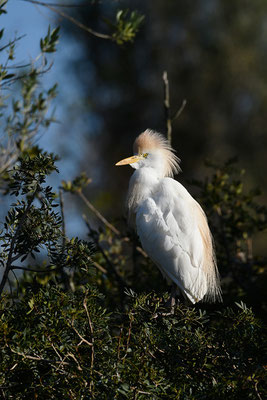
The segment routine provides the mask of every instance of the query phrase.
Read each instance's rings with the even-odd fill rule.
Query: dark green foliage
[[[64,268],[71,269],[75,268],[80,269],[86,268],[86,273],[89,274],[88,269],[92,246],[88,243],[74,238],[70,240],[66,238],[63,226],[62,214],[54,210],[58,207],[57,196],[50,186],[45,185],[47,175],[57,170],[54,163],[57,159],[53,154],[39,153],[38,155],[21,157],[8,175],[7,181],[8,187],[7,192],[18,197],[8,212],[0,238],[2,242],[2,251],[0,255],[0,262],[4,272],[0,285],[0,294],[9,278],[10,273],[20,269],[30,271],[45,273],[52,278],[60,272],[62,281],[68,288],[69,284]],[[22,263],[26,260],[30,262],[29,255],[34,260],[39,252],[46,250],[46,259],[42,268],[40,260],[36,260],[33,269],[31,264],[27,266],[18,265],[14,262],[19,259]]]
[[[266,268],[267,260],[266,258],[255,256],[253,249],[253,243],[254,235],[267,229],[267,207],[256,200],[260,193],[259,189],[254,189],[249,191],[244,188],[244,177],[245,171],[238,168],[235,159],[225,162],[225,165],[218,165],[208,162],[207,166],[211,169],[212,173],[211,177],[202,182],[196,181],[193,183],[200,188],[200,201],[206,211],[211,229],[213,233],[216,246],[216,251],[220,273],[224,281],[223,291],[228,293],[228,298],[224,301],[229,301],[229,296],[231,301],[242,300],[254,305],[263,315],[266,311],[266,304],[265,295],[267,284]]]
[[[212,219],[216,216],[219,216],[223,225],[222,231],[228,241],[229,238],[236,237],[236,242],[232,245],[238,245],[239,241],[246,240],[254,234],[267,228],[267,207],[259,204],[254,199],[261,194],[258,189],[250,190],[247,194],[244,190],[243,177],[246,171],[238,169],[236,165],[237,159],[232,159],[225,163],[225,165],[217,165],[210,162],[206,164],[214,173],[210,180],[202,182],[195,182],[201,189],[201,196],[204,203],[207,208]],[[239,251],[236,247],[234,251]]]
[[[263,397],[264,359],[264,344],[261,325],[255,318],[251,310],[241,304],[233,309],[225,309],[223,313],[207,315],[205,312],[179,306],[173,316],[156,316],[161,300],[152,294],[136,296],[132,293],[128,311],[124,313],[115,312],[111,314],[104,309],[104,299],[97,291],[88,285],[83,291],[77,290],[74,295],[52,287],[33,293],[29,290],[21,302],[11,305],[8,299],[2,299],[1,306],[0,341],[2,346],[0,380],[3,394],[10,399],[46,398],[53,399],[67,398],[76,399],[215,399],[257,399],[260,392]]]

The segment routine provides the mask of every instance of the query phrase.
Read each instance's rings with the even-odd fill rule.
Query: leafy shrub
[[[106,310],[104,298],[92,287],[87,285],[83,290],[79,290],[74,293],[65,292],[54,286],[38,290],[35,294],[29,289],[20,302],[11,303],[7,297],[1,301],[1,311],[0,340],[2,349],[0,379],[2,391],[6,398],[15,399],[37,398],[106,399],[202,399],[225,398],[234,399],[247,398],[256,399],[263,395],[264,363],[264,344],[261,325],[252,312],[242,303],[233,309],[229,308],[220,313],[207,313],[180,305],[172,316],[156,315],[160,311],[161,301],[155,294],[130,295],[128,311],[124,313]]]

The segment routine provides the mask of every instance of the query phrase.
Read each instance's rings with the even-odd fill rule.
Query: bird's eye
[[[145,158],[147,158],[148,154],[149,153],[144,153],[143,156]]]

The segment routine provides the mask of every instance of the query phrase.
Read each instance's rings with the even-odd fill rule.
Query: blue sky
[[[78,126],[73,126],[73,130],[74,134],[66,134],[64,127],[68,122],[68,110],[79,98],[79,84],[75,79],[68,66],[70,60],[80,49],[79,45],[69,38],[67,40],[62,33],[57,47],[58,51],[50,56],[54,63],[52,69],[42,77],[41,85],[47,88],[51,87],[58,82],[58,95],[53,104],[56,108],[56,119],[60,122],[57,124],[52,124],[49,129],[40,136],[38,144],[47,151],[56,153],[62,158],[58,165],[61,174],[54,176],[47,182],[55,187],[59,186],[62,179],[67,180],[72,179],[80,173],[79,167],[80,155],[84,145],[83,131],[82,127],[83,121],[78,121]],[[3,42],[13,40],[15,36],[26,35],[17,44],[15,52],[15,64],[20,65],[25,64],[37,57],[40,52],[39,42],[41,37],[45,37],[49,24],[53,29],[58,25],[55,14],[43,7],[38,6],[18,0],[9,0],[6,7],[7,13],[1,16],[2,26],[5,28]],[[68,211],[68,221],[67,230],[70,235],[79,235],[78,229],[82,229],[81,224],[76,224],[81,217],[72,202],[73,199],[66,198],[66,207]],[[67,153],[69,157],[63,157]]]
[[[74,158],[77,158],[83,139],[76,134],[72,139],[69,135],[66,142],[66,137],[62,140],[61,126],[64,125],[66,112],[67,108],[79,98],[79,85],[71,72],[68,68],[68,63],[75,53],[80,49],[79,45],[69,38],[67,41],[62,33],[57,47],[58,51],[50,56],[50,61],[53,60],[53,68],[46,74],[42,78],[41,85],[47,88],[51,87],[54,83],[58,83],[59,88],[57,97],[53,104],[56,108],[56,117],[60,124],[52,125],[49,129],[40,139],[40,145],[49,151],[53,151],[62,156],[64,152],[63,149],[67,141],[73,152]],[[58,24],[55,15],[50,11],[44,7],[39,6],[19,0],[9,0],[7,4],[7,14],[0,16],[5,29],[5,41],[14,39],[15,35],[17,36],[26,35],[17,44],[15,54],[16,59],[15,64],[24,64],[32,60],[39,54],[40,50],[39,44],[40,38],[45,36],[49,25],[54,29]],[[64,163],[63,174],[65,180],[71,173],[73,166],[70,170],[68,163]],[[64,141],[64,146],[61,145]]]

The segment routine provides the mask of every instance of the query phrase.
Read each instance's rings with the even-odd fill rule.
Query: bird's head
[[[166,138],[161,134],[155,131],[147,129],[137,137],[134,143],[133,149],[134,151],[134,155],[118,162],[115,166],[118,166],[130,164],[133,168],[137,169],[142,168],[152,168],[156,170],[160,176],[172,176],[180,171],[179,163],[180,161],[178,157],[174,153],[174,151]]]

